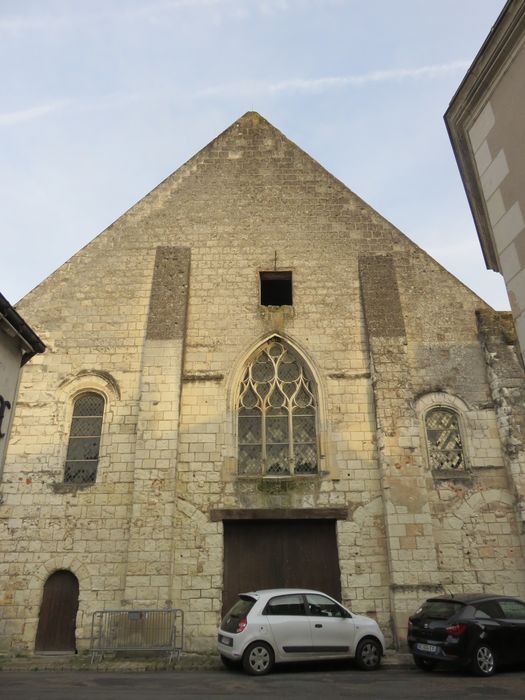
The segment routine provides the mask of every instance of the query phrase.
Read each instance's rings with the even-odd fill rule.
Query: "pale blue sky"
[[[443,120],[448,103],[503,6],[500,0],[0,0],[0,206],[2,214],[0,258],[0,290],[14,303],[247,110],[256,110],[498,310],[509,308],[502,276],[486,270]]]

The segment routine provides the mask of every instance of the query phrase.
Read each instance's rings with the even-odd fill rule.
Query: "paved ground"
[[[489,679],[478,679],[462,673],[448,671],[426,674],[415,669],[389,668],[375,672],[360,672],[345,665],[320,666],[306,671],[304,666],[280,667],[271,675],[258,678],[249,677],[240,672],[231,671],[128,673],[98,673],[90,671],[36,672],[0,672],[0,697],[4,700],[139,700],[204,700],[222,697],[243,700],[251,700],[255,697],[279,698],[342,698],[354,700],[373,698],[377,700],[445,700],[452,697],[461,700],[488,698],[524,699],[525,670],[503,672]]]
[[[79,654],[44,653],[32,655],[10,656],[0,656],[0,671],[18,672],[33,671],[75,671],[124,672],[153,672],[166,670],[166,656],[154,654],[147,658],[131,653],[126,655],[108,656],[92,665],[90,653],[84,652]],[[215,652],[195,654],[184,651],[174,666],[176,671],[213,671],[224,670],[219,655]],[[411,654],[388,650],[382,660],[382,668],[398,667],[412,668],[413,663]]]

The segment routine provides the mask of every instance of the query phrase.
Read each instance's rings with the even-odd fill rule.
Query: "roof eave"
[[[33,356],[44,352],[46,348],[45,344],[24,320],[16,310],[0,292],[0,320],[4,322],[13,332],[19,340],[23,348],[21,365],[26,364]]]

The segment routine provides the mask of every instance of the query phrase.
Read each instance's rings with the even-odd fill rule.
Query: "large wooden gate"
[[[75,651],[75,631],[78,606],[79,586],[77,578],[70,571],[60,570],[53,573],[47,580],[44,586],[42,603],[40,609],[38,626],[35,644],[35,651]]]
[[[340,600],[341,593],[340,572],[336,536],[335,520],[242,520],[238,521],[224,521],[224,564],[223,615],[236,600],[238,592],[277,587],[301,587],[321,590]]]

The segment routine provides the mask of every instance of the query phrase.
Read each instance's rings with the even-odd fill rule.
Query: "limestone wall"
[[[210,519],[211,509],[347,507],[349,516],[337,526],[343,600],[357,612],[376,616],[389,639],[403,639],[406,616],[428,593],[496,584],[500,592],[524,592],[521,524],[514,508],[516,496],[502,452],[494,390],[487,374],[485,349],[478,337],[476,310],[487,306],[370,208],[255,113],[243,117],[32,292],[20,305],[25,317],[40,329],[48,350],[25,370],[1,489],[0,524],[2,615],[1,648],[32,650],[44,580],[56,568],[69,568],[79,579],[78,647],[87,648],[91,613],[98,608],[171,605],[185,609],[187,649],[213,648],[221,603],[222,575],[222,523]],[[262,478],[239,478],[236,465],[235,398],[245,361],[260,344],[275,333],[289,342],[307,363],[317,384],[319,410],[320,474],[266,486]],[[423,425],[425,396],[456,396],[463,423],[470,474],[461,483],[436,479],[428,465]],[[104,394],[106,405],[97,483],[83,487],[62,484],[73,398],[86,387]],[[270,309],[259,305],[259,271],[275,268],[293,271],[293,307]],[[376,274],[365,301],[359,258],[386,275]],[[392,289],[396,287],[396,325],[392,334]],[[161,261],[173,251],[173,274]]]

